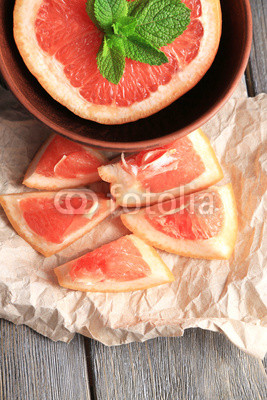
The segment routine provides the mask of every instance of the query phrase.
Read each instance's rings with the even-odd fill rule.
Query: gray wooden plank
[[[0,320],[0,399],[7,400],[90,400],[90,396],[88,384],[87,366],[84,349],[84,338],[78,334],[70,344],[60,343],[56,343],[38,334],[25,326],[16,326],[4,320]]]
[[[252,47],[249,64],[247,70],[247,79],[248,91],[250,96],[254,96],[262,92],[267,92],[267,0],[250,0],[252,12],[253,22],[253,40]]]
[[[90,363],[95,379],[95,396],[97,400],[176,400],[180,399],[193,400],[250,400],[258,399],[267,400],[267,380],[262,363],[258,360],[245,354],[229,342],[223,335],[197,329],[190,329],[185,331],[184,338],[159,338],[143,343],[134,343],[117,347],[108,348],[94,341],[90,341],[91,350],[90,355]]]

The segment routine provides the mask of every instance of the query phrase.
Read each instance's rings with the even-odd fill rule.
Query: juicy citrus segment
[[[54,270],[58,279],[59,284],[66,288],[89,292],[120,292],[140,290],[167,283],[172,282],[174,278],[171,272],[163,262],[155,250],[133,235],[129,235],[107,244],[75,260],[69,262],[59,267]]]
[[[196,193],[168,201],[159,205],[155,205],[148,209],[145,216],[147,221],[157,230],[169,236],[177,239],[196,240],[205,240],[215,236],[219,233],[222,228],[223,218],[223,205],[219,193],[215,191],[210,191],[208,192],[204,192]]]
[[[191,182],[205,172],[205,166],[200,156],[196,152],[191,141],[188,137],[184,137],[166,145],[153,150],[144,151],[133,156],[128,157],[120,165],[125,171],[134,176],[142,185],[142,187],[155,193],[160,193]],[[189,162],[190,164],[190,168],[188,168]]]
[[[234,196],[232,186],[230,184],[220,187],[212,187],[205,191],[185,196],[184,199],[173,200],[165,203],[161,203],[140,211],[122,215],[122,221],[128,229],[151,245],[166,251],[184,256],[196,258],[215,259],[228,259],[231,255],[233,251],[237,234],[237,214]]]
[[[124,74],[119,84],[115,85],[103,78],[97,67],[96,57],[102,40],[103,34],[94,26],[86,12],[85,5],[87,0],[16,0],[14,19],[14,34],[17,45],[27,66],[49,93],[58,101],[80,116],[102,123],[108,123],[113,124],[133,121],[152,114],[165,107],[193,87],[208,70],[216,54],[219,42],[221,30],[221,16],[219,0],[182,0],[191,10],[191,22],[186,31],[171,44],[162,48],[170,61],[160,66],[152,66],[127,59]]]
[[[19,235],[31,245],[36,250],[47,257],[60,251],[90,231],[111,213],[116,208],[113,201],[108,199],[104,195],[83,191],[78,191],[52,192],[44,192],[26,193],[0,196],[0,203],[3,207],[10,222]]]
[[[30,165],[27,171],[23,182],[26,186],[39,189],[54,190],[59,189],[77,187],[101,180],[97,171],[99,166],[107,163],[107,160],[102,153],[87,146],[81,145],[65,138],[55,134],[50,137],[39,150]]]
[[[102,166],[98,169],[100,177],[104,180],[111,183],[111,192],[115,198],[118,204],[131,207],[135,206],[152,204],[158,201],[164,201],[170,198],[170,195],[176,197],[183,194],[188,194],[207,187],[219,181],[223,177],[223,173],[213,150],[208,139],[200,129],[193,132],[187,136],[169,144],[152,150],[144,151],[135,155],[126,158],[122,157],[122,161],[115,164],[111,164]]]
[[[19,203],[19,207],[23,217],[29,229],[36,234],[44,239],[48,242],[59,244],[63,242],[68,235],[83,227],[88,224],[88,219],[86,216],[77,214],[62,214],[61,210],[56,205],[55,198],[41,197],[43,198],[29,198],[21,199]],[[64,211],[66,210],[66,199],[61,200],[60,208]],[[86,205],[89,210],[93,205],[93,201],[88,201]],[[73,208],[76,210],[80,209],[81,204],[80,204]]]

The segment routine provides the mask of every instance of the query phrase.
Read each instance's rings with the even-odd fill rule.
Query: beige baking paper
[[[247,98],[242,84],[235,95],[204,128],[212,143],[225,173],[224,182],[232,182],[236,197],[239,215],[239,233],[234,255],[230,261],[215,261],[195,260],[160,252],[161,256],[174,273],[176,279],[173,283],[144,291],[116,294],[87,294],[59,288],[53,271],[54,267],[83,254],[128,232],[122,225],[118,216],[106,220],[91,232],[59,254],[46,259],[35,251],[15,233],[1,209],[0,226],[0,316],[17,324],[25,324],[42,334],[54,340],[70,341],[77,332],[100,341],[107,345],[117,345],[134,341],[143,341],[159,336],[181,336],[186,328],[195,327],[222,332],[241,349],[262,359],[267,349],[266,306],[266,246],[264,221],[266,206],[266,179],[267,95],[260,95],[256,98]],[[2,90],[0,94],[0,110],[1,170],[0,193],[10,193],[28,191],[20,183],[28,165],[36,151],[49,134],[49,130],[25,112],[9,92]]]

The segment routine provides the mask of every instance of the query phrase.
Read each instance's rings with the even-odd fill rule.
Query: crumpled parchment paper
[[[45,258],[36,252],[14,232],[2,210],[0,210],[0,316],[17,324],[25,324],[42,334],[54,340],[70,341],[77,332],[100,341],[107,345],[117,345],[134,341],[143,341],[159,336],[180,336],[186,328],[195,327],[222,332],[241,349],[259,358],[263,358],[267,349],[266,306],[266,261],[267,257],[266,233],[264,222],[266,207],[266,180],[267,158],[266,153],[267,123],[267,95],[260,95],[255,98],[247,98],[244,86],[240,85],[234,96],[204,128],[205,133],[209,136],[225,173],[224,182],[232,181],[236,197],[239,215],[239,234],[234,254],[230,261],[211,261],[190,259],[160,252],[163,259],[172,270],[177,280],[171,284],[132,293],[108,294],[87,294],[64,289],[58,286],[53,268],[83,254],[128,232],[122,225],[118,216],[109,218],[84,237],[57,255]],[[40,123],[32,118],[18,103],[10,93],[0,89],[0,163],[1,167],[0,193],[12,193],[30,190],[21,185],[22,178],[34,154],[50,132]]]

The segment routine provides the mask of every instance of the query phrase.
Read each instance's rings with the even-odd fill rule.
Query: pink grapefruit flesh
[[[185,137],[161,147],[160,147],[155,150],[148,150],[126,158],[126,163],[121,163],[121,167],[127,172],[136,176],[137,180],[141,182],[143,187],[153,192],[158,193],[178,187],[189,183],[201,175],[205,170],[205,166],[200,156],[195,150],[192,143],[188,137]],[[189,164],[191,168],[187,168]]]
[[[113,242],[103,246],[99,249],[95,250],[76,260],[73,265],[70,271],[70,275],[73,280],[89,277],[92,279],[102,280],[107,279],[118,281],[118,282],[129,281],[143,278],[150,273],[150,269],[147,263],[142,258],[140,251],[128,237],[122,237],[119,241]]]
[[[73,214],[61,214],[55,204],[55,199],[42,197],[43,198],[26,198],[21,200],[19,205],[24,219],[29,229],[39,236],[43,238],[48,242],[60,244],[64,241],[65,237],[88,224],[88,218],[82,215],[75,214],[75,210],[78,210],[82,204],[82,200],[79,198],[72,198],[71,202],[74,212]],[[66,210],[65,199],[61,199],[60,209]],[[89,200],[85,206],[89,209],[93,206],[93,201]]]
[[[196,193],[162,203],[161,206],[155,205],[147,209],[146,220],[157,230],[173,238],[191,240],[201,240],[208,239],[218,234],[222,228],[223,222],[223,206],[218,192],[214,191],[215,192],[201,193]],[[205,205],[207,209],[207,214],[205,214]],[[177,210],[177,212],[172,211]]]

